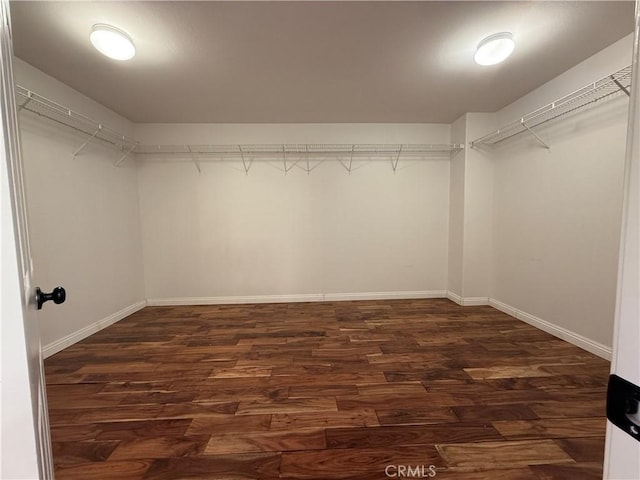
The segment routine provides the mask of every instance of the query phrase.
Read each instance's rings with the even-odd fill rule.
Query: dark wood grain
[[[437,477],[460,480],[567,479],[601,478],[608,362],[489,307],[460,307],[447,300],[422,300],[160,307],[146,308],[46,360],[45,364],[56,475],[57,480],[298,479],[378,480],[386,477],[385,468],[390,465],[437,469]]]

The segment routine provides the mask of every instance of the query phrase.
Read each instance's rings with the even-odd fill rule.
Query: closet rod
[[[583,108],[622,93],[628,94],[632,80],[631,65],[604,77],[529,113],[514,121],[505,125],[490,133],[471,142],[472,148],[481,145],[494,145],[520,133],[527,131],[533,134],[531,129],[579,110]],[[540,142],[541,140],[535,135]]]

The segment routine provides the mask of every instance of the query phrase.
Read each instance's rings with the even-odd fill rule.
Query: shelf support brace
[[[120,158],[119,160],[115,162],[114,166],[118,167],[119,166],[122,164],[132,151],[136,148],[137,144],[133,144]]]
[[[282,145],[282,151],[285,175],[300,161],[298,160],[294,161],[290,166],[287,166],[287,161],[286,154],[285,145]]]
[[[73,152],[72,156],[75,158],[98,134],[102,129],[103,128],[101,124],[99,124],[97,129],[80,147]]]
[[[623,86],[614,76],[615,75],[611,75],[610,77],[612,80],[620,90],[621,90],[629,97],[630,97],[630,93],[628,89]]]
[[[403,144],[402,146],[401,144],[394,162],[393,158],[392,161],[392,166],[393,172],[395,175],[399,161],[402,152]]]
[[[201,174],[201,169],[200,164],[196,156],[189,145],[187,148],[191,154],[192,160],[199,174]]]
[[[523,127],[541,144],[544,148],[550,150],[550,147],[532,130],[526,125],[523,118],[522,118],[520,122]]]
[[[349,166],[348,170],[349,174],[351,173],[352,169],[353,156],[354,154],[355,145],[352,144],[351,152],[350,153]]]
[[[238,145],[238,147],[241,157],[245,173],[248,177],[249,168],[250,169],[252,165],[252,160],[251,160],[247,163],[246,159],[245,158],[243,150],[241,145]]]
[[[283,161],[284,165],[284,169],[285,175],[288,173],[286,155],[285,146],[283,145],[282,144]]]
[[[338,159],[340,163],[350,175],[352,168],[352,164],[354,151],[355,145],[352,145],[351,148],[350,152],[350,156],[348,166],[342,158]]]
[[[27,96],[27,98],[24,103],[21,104],[18,108],[18,112],[22,111],[32,100],[32,92],[30,91],[28,91]]]

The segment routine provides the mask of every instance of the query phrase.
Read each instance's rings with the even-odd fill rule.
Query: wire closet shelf
[[[88,144],[95,139],[105,142],[115,147],[124,154],[118,163],[122,161],[134,150],[139,142],[111,128],[84,115],[74,111],[24,87],[16,84],[15,89],[19,112],[24,110],[66,126],[87,136],[86,141],[74,151],[73,156],[79,155]]]
[[[254,161],[281,162],[286,173],[296,166],[309,172],[318,166],[321,161],[338,160],[347,171],[352,171],[354,161],[383,159],[390,161],[395,173],[400,160],[439,158],[448,158],[465,147],[461,144],[261,144],[243,144],[241,145],[139,145],[135,150],[136,154],[153,160],[184,159],[193,161],[200,172],[200,161],[226,161],[241,160],[247,174]]]
[[[246,173],[254,161],[283,161],[285,172],[296,166],[309,171],[325,160],[337,160],[350,172],[354,161],[382,159],[390,160],[395,173],[399,160],[439,158],[449,158],[465,147],[461,144],[283,144],[207,145],[141,145],[138,141],[71,109],[19,85],[16,85],[16,97],[19,111],[27,111],[66,126],[87,136],[85,140],[73,153],[74,157],[78,155],[94,140],[100,140],[116,147],[123,154],[114,165],[119,165],[132,153],[149,160],[176,160],[185,159],[193,162],[200,172],[200,162],[213,161],[241,160]]]
[[[241,158],[270,161],[284,158],[311,158],[320,160],[327,159],[352,159],[389,158],[399,157],[403,158],[448,157],[462,149],[464,145],[450,144],[260,144],[245,144],[243,145],[138,145],[135,150],[136,154],[148,156],[177,156],[188,157],[195,156],[214,159],[234,159]]]
[[[628,96],[632,80],[632,69],[630,65],[620,70],[535,110],[512,122],[490,133],[471,142],[472,147],[483,145],[493,145],[526,131],[530,133],[547,148],[549,148],[531,129],[553,120],[578,111],[586,107],[615,97],[623,93]]]

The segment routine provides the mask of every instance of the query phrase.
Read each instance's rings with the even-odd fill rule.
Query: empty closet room
[[[42,305],[26,334],[42,358],[42,388],[33,463],[8,432],[32,428],[17,414],[2,419],[2,478],[111,479],[383,479],[387,478],[516,479],[609,479],[605,462],[607,385],[611,371],[623,226],[630,98],[633,94],[634,2],[173,2],[50,2],[10,2],[13,102],[18,123],[27,225],[21,237],[32,262],[23,262]],[[14,405],[6,389],[13,374],[3,374],[3,405]],[[3,335],[3,368],[11,362],[8,333]],[[108,39],[116,35],[119,49],[110,53]]]

